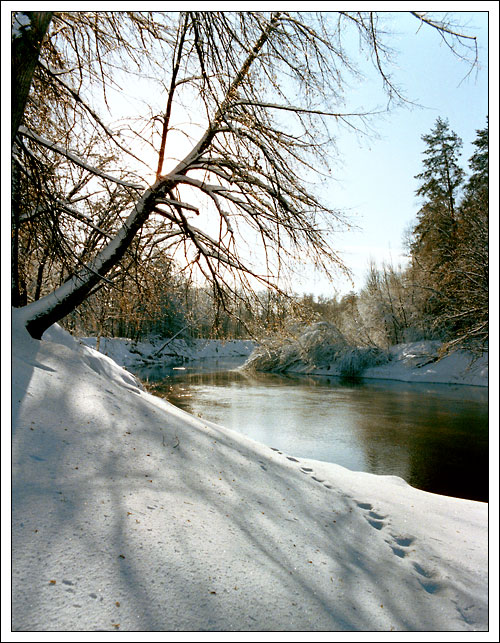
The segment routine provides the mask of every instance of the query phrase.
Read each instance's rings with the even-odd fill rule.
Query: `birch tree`
[[[279,289],[279,278],[289,261],[309,259],[327,273],[343,265],[332,246],[332,232],[344,217],[320,199],[311,182],[328,173],[336,127],[341,125],[361,131],[372,113],[349,105],[345,95],[347,80],[361,74],[348,53],[346,33],[352,34],[373,63],[390,102],[405,101],[391,76],[389,45],[379,31],[379,16],[372,12],[305,13],[275,12],[125,12],[54,12],[43,43],[38,35],[40,55],[30,83],[22,82],[31,88],[19,125],[13,136],[14,224],[17,249],[22,245],[25,226],[45,223],[45,229],[57,228],[59,241],[72,258],[61,272],[61,284],[23,306],[23,318],[30,334],[39,340],[46,329],[80,305],[104,280],[113,281],[138,234],[174,257],[182,257],[183,269],[195,269],[211,283],[222,304],[240,294],[242,284],[250,293],[258,283]],[[163,108],[154,112],[145,100],[144,113],[134,127],[113,122],[109,97],[123,85],[136,86],[139,99],[146,76],[152,81],[155,95],[162,95]],[[475,54],[475,39],[446,22],[415,12],[417,21],[436,29],[457,55]],[[35,27],[36,13],[19,12],[13,16],[13,49],[20,49]],[[181,130],[190,148],[172,163],[170,146],[187,115],[201,127]],[[252,264],[244,250],[245,244],[261,246],[262,265]],[[155,152],[155,167],[136,152],[139,141]],[[13,57],[13,84],[20,76],[22,67]]]

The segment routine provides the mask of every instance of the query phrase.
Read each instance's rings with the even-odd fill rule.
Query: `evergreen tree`
[[[447,324],[453,331],[455,344],[471,343],[484,345],[488,338],[488,280],[489,276],[488,263],[488,218],[489,196],[488,147],[488,123],[485,128],[477,131],[477,137],[474,143],[476,150],[469,160],[469,166],[472,173],[465,186],[464,195],[458,211],[457,224],[457,244],[456,259],[450,272],[447,287],[450,293],[449,304],[445,315]]]
[[[447,294],[444,289],[448,272],[455,259],[457,244],[457,213],[459,192],[464,178],[464,172],[458,162],[463,141],[450,129],[447,120],[438,118],[432,132],[421,139],[428,145],[424,153],[424,171],[414,177],[422,182],[415,194],[426,199],[417,216],[418,221],[413,231],[413,240],[411,244],[412,266],[415,279],[424,292],[424,312],[434,319],[442,313],[446,304]]]

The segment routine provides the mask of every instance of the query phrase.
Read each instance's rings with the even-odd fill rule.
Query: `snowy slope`
[[[132,376],[104,356],[82,345],[55,326],[41,343],[31,339],[13,319],[12,554],[12,627],[14,631],[430,631],[486,631],[488,627],[488,505],[434,495],[412,488],[398,478],[355,473],[336,465],[293,458],[235,433],[193,417],[140,389]]]

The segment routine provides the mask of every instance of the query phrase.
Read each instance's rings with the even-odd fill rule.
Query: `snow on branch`
[[[141,191],[143,190],[143,186],[119,179],[108,174],[88,164],[73,153],[61,146],[33,132],[24,126],[20,126],[18,131],[22,135],[59,154],[91,173],[102,178],[126,187]]]
[[[183,202],[170,198],[164,197],[156,198],[155,201],[158,204],[170,205],[173,206],[188,210],[193,211],[197,214],[199,214],[199,209],[193,205]]]
[[[180,221],[177,217],[162,210],[156,209],[154,211],[163,216],[179,227],[191,241],[197,249],[201,255],[207,259],[210,258],[216,259],[227,266],[239,271],[250,273],[251,271],[247,268],[228,250],[221,245],[221,243],[199,228],[190,224],[178,207],[177,211],[180,217]]]
[[[169,178],[179,183],[183,183],[191,185],[198,188],[207,193],[214,192],[224,192],[228,190],[223,186],[215,184],[209,184],[197,179],[183,175],[178,174],[174,174],[169,176]]]

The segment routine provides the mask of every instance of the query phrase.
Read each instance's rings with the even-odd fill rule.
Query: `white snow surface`
[[[12,366],[12,631],[223,632],[387,632],[485,632],[480,640],[488,640],[488,504],[445,497],[417,490],[398,478],[349,471],[337,465],[297,459],[234,432],[192,416],[140,389],[134,377],[110,360],[54,325],[41,342],[31,339],[14,315]]]

